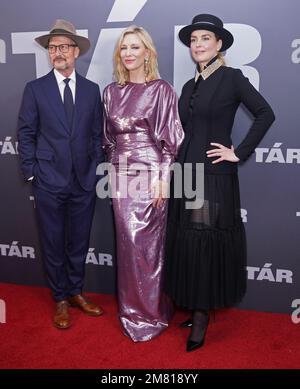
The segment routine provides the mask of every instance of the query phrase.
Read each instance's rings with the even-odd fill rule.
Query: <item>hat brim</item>
[[[61,32],[57,33],[51,33],[35,38],[35,41],[39,44],[44,48],[48,48],[47,47],[49,43],[49,39],[55,36],[65,36],[73,40],[77,45],[80,51],[79,56],[83,55],[84,54],[89,50],[90,46],[90,42],[88,38],[81,36],[76,35],[69,33],[64,33]]]
[[[179,38],[186,46],[190,47],[190,42],[191,34],[193,31],[200,30],[207,30],[215,33],[222,41],[222,46],[220,51],[224,51],[228,49],[232,45],[234,40],[233,36],[229,31],[224,28],[220,28],[212,25],[208,23],[202,22],[204,23],[199,23],[186,26],[182,28],[179,32]]]

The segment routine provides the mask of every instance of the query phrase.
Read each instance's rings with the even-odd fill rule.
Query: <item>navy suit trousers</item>
[[[58,302],[69,296],[74,296],[82,292],[85,269],[85,261],[89,246],[89,240],[95,206],[96,194],[95,189],[92,191],[86,191],[81,187],[77,178],[74,172],[72,172],[69,184],[58,192],[47,191],[39,187],[38,180],[33,182],[33,190],[37,212],[43,251],[45,259],[45,264],[48,281],[53,294],[54,300]]]

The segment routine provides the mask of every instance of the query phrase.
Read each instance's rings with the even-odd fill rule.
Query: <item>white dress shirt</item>
[[[56,78],[62,100],[63,102],[64,94],[64,89],[66,85],[64,81],[65,78],[67,78],[60,73],[60,72],[55,69],[54,70],[54,74]],[[69,77],[68,78],[70,79],[69,84],[72,94],[73,98],[73,102],[75,103],[76,83],[76,73],[74,69],[73,71]]]

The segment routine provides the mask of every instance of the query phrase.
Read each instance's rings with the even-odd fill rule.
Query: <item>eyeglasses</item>
[[[52,54],[56,53],[56,51],[58,48],[60,52],[63,53],[68,53],[70,47],[77,47],[77,45],[75,44],[62,44],[58,45],[48,45],[47,50],[48,48],[49,53]]]

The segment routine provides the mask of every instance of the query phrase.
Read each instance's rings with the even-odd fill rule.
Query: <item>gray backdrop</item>
[[[15,0],[0,0],[0,180],[1,184],[0,199],[0,281],[32,285],[46,285],[44,274],[33,200],[30,185],[23,182],[19,168],[16,139],[16,127],[18,110],[25,83],[48,72],[47,52],[34,43],[33,38],[49,30],[56,18],[65,18],[73,22],[80,33],[89,37],[92,45],[91,50],[77,62],[77,70],[83,75],[98,83],[101,89],[112,80],[112,51],[117,37],[122,29],[131,24],[141,25],[149,31],[158,47],[160,75],[176,87],[178,94],[184,82],[193,76],[194,68],[187,49],[177,40],[177,32],[180,26],[190,23],[193,16],[199,13],[212,13],[219,16],[236,37],[235,43],[225,56],[228,65],[241,68],[244,73],[269,101],[276,114],[276,121],[249,161],[240,167],[242,214],[248,236],[248,291],[241,308],[290,313],[292,300],[300,298],[299,283],[300,264],[299,259],[300,190],[298,169],[300,161],[299,123],[300,113],[299,104],[300,80],[299,73],[300,51],[300,30],[297,16],[300,12],[300,2],[296,0],[201,0],[71,0],[44,2],[36,0],[19,1]],[[113,220],[109,202],[98,198],[86,267],[86,290],[102,293],[114,293],[116,260],[114,252]],[[249,128],[251,118],[247,112],[240,108],[234,126],[234,143],[238,144]]]

